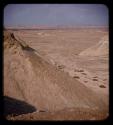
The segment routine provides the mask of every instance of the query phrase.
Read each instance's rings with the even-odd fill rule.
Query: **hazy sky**
[[[4,12],[4,24],[6,27],[9,26],[31,26],[35,25],[40,26],[40,25],[45,26],[54,26],[58,25],[75,26],[83,26],[87,25],[100,26],[107,26],[108,24],[108,9],[105,5],[101,4],[9,4],[5,7]]]

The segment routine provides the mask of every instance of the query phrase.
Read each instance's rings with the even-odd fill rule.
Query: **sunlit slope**
[[[104,36],[98,43],[91,47],[83,51],[78,55],[83,56],[107,56],[109,53],[109,47],[108,42],[109,44],[108,40],[108,36]]]

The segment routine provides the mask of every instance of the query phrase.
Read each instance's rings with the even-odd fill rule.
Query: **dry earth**
[[[29,30],[5,31],[4,36],[4,95],[6,99],[5,112],[7,119],[18,120],[68,120],[86,120],[105,119],[108,115],[109,88],[108,81],[109,81],[108,66],[108,31],[101,29],[91,29],[82,29],[54,30]],[[15,111],[19,109],[18,106],[21,109],[25,109],[22,107],[28,107],[27,109],[20,114]],[[15,106],[8,107],[8,105],[13,105],[15,102]],[[13,34],[9,33],[12,32]],[[25,111],[28,110],[28,112]]]

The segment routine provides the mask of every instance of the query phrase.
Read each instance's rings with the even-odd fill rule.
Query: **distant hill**
[[[100,28],[107,30],[108,30],[108,26],[39,26],[35,25],[37,26],[13,26],[15,27],[8,26],[3,28],[6,29],[23,29],[28,30],[32,29],[30,30],[36,29],[34,30],[40,29],[44,30],[45,29],[52,29],[50,30],[55,29],[70,29],[83,28],[97,28],[102,29]]]
[[[109,44],[108,37],[109,36],[104,36],[98,43],[91,47],[83,51],[78,55],[83,56],[105,56],[109,54],[109,47],[108,42]]]

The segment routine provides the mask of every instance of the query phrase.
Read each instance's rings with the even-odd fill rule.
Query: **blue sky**
[[[108,9],[105,5],[101,4],[8,4],[4,9],[4,25],[5,27],[10,26],[31,26],[35,25],[40,26],[55,26],[59,25],[68,26],[85,26],[89,25],[96,26],[107,26],[108,24]]]

